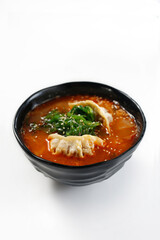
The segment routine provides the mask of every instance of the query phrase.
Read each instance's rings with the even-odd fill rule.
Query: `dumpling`
[[[101,117],[103,121],[103,125],[108,129],[108,133],[110,131],[110,127],[109,125],[112,120],[113,120],[112,116],[105,108],[97,106],[99,105],[97,104],[91,100],[84,100],[86,101],[81,101],[69,103],[69,106],[74,107],[72,106],[79,105],[86,106],[90,106],[93,110],[95,114],[100,116]]]
[[[55,134],[51,134],[48,136],[49,144],[50,151],[54,154],[59,154],[61,153],[68,156],[74,156],[82,158],[86,155],[93,155],[93,153],[95,146],[103,146],[104,142],[102,139],[96,136],[89,135],[77,136],[69,136],[65,137],[56,133]]]

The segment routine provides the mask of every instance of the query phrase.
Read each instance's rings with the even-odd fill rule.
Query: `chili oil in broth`
[[[110,101],[106,99],[100,97],[94,96],[78,96],[70,96],[57,98],[53,100],[49,101],[38,106],[27,114],[25,117],[21,131],[22,138],[27,148],[33,153],[39,157],[56,163],[73,166],[80,166],[92,164],[105,161],[110,160],[118,156],[124,152],[128,149],[134,144],[137,139],[139,135],[139,131],[134,117],[125,110],[118,102],[114,101]],[[74,157],[69,157],[62,154],[57,155],[53,155],[49,148],[48,136],[49,134],[42,130],[30,131],[30,123],[39,123],[42,117],[47,114],[50,110],[57,109],[63,113],[70,111],[71,109],[68,104],[68,102],[81,101],[83,100],[92,100],[100,106],[106,108],[108,112],[112,114],[113,120],[110,124],[110,134],[107,133],[106,129],[102,126],[97,128],[96,135],[101,138],[105,141],[104,147],[95,147],[94,153],[92,156],[86,155],[82,158]]]

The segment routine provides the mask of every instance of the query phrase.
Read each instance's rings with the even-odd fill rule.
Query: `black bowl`
[[[15,136],[17,140],[27,157],[35,167],[39,171],[43,173],[47,176],[59,182],[67,184],[80,186],[81,185],[85,185],[101,181],[107,179],[120,169],[124,164],[132,155],[132,154],[136,149],[143,137],[145,130],[146,126],[146,122],[145,117],[139,105],[132,99],[127,95],[119,90],[109,86],[103,84],[91,82],[71,82],[43,89],[35,93],[28,98],[19,108],[15,116],[13,128]],[[119,156],[111,160],[90,165],[82,166],[68,166],[51,162],[47,160],[41,158],[33,154],[24,144],[21,137],[20,131],[25,115],[34,108],[38,105],[55,98],[60,96],[75,95],[77,94],[86,95],[95,95],[112,100],[116,100],[130,113],[134,116],[140,129],[140,134],[138,139],[136,143],[129,149]]]

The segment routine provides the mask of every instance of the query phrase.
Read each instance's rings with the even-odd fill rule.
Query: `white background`
[[[68,0],[64,1],[46,0],[22,0],[6,1],[0,0],[0,115],[0,233],[0,239],[6,240],[11,239],[21,240],[36,239],[75,240],[95,240],[99,239],[122,240],[160,239],[160,108],[160,0],[116,0],[110,1],[104,0]],[[24,155],[13,135],[12,128],[13,117],[20,104],[30,95],[39,89],[60,83],[74,80],[85,80],[96,81],[108,84],[120,89],[127,93],[139,103],[147,117],[147,130],[143,140],[132,157],[119,172],[106,181],[88,186],[82,187],[71,187],[57,184],[36,171]]]

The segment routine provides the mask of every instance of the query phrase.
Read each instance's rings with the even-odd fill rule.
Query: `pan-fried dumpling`
[[[112,116],[105,108],[97,106],[99,105],[97,104],[91,100],[84,100],[86,101],[81,101],[70,103],[69,102],[69,106],[74,107],[72,106],[79,105],[86,106],[90,106],[93,110],[95,114],[100,116],[103,120],[103,124],[108,130],[109,133],[110,129],[109,125],[112,120],[113,120]]]
[[[54,154],[58,154],[62,153],[65,155],[70,156],[74,156],[82,158],[83,157],[86,155],[93,155],[93,153],[95,146],[103,146],[103,142],[104,143],[102,139],[96,136],[89,135],[77,136],[69,136],[65,137],[56,133],[55,134],[51,134],[48,136],[49,144],[50,151]]]

